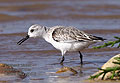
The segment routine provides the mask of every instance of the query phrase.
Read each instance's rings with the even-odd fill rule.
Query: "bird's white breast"
[[[52,45],[56,48],[60,50],[71,51],[79,51],[89,46],[89,43],[87,42],[83,42],[69,43],[57,42],[53,42]]]

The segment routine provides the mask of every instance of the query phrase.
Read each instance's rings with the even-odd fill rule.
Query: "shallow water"
[[[90,46],[90,48],[83,50],[82,52],[84,56],[84,65],[80,66],[79,53],[75,52],[68,52],[65,56],[65,61],[63,66],[61,65],[59,64],[61,56],[61,53],[54,48],[53,46],[42,39],[33,39],[31,38],[20,46],[19,47],[16,43],[22,38],[26,35],[27,30],[31,24],[39,24],[49,26],[61,25],[68,26],[74,26],[85,31],[86,32],[94,35],[101,36],[108,39],[109,40],[113,40],[115,39],[111,37],[113,36],[119,36],[120,30],[119,31],[120,19],[120,1],[118,0],[73,0],[18,0],[12,0],[12,3],[9,2],[9,0],[0,0],[0,17],[1,15],[0,22],[0,38],[1,42],[0,43],[0,63],[5,63],[11,65],[15,68],[19,69],[28,74],[27,78],[23,80],[11,80],[12,82],[33,83],[37,83],[41,82],[46,83],[68,83],[66,82],[73,83],[85,83],[87,82],[82,80],[84,80],[97,71],[97,68],[102,66],[105,62],[113,56],[117,54],[118,54],[120,49],[114,48],[108,48],[97,50],[91,49],[91,47],[97,45],[101,45],[103,43],[101,42],[94,45]],[[70,72],[59,73],[61,74],[56,73],[59,69],[63,67],[64,66],[73,68],[74,69],[79,73],[75,75],[74,75]]]

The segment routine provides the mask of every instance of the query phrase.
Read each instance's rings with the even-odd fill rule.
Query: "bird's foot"
[[[65,59],[63,55],[62,58],[60,62],[61,65],[63,65],[63,62]]]
[[[83,65],[83,61],[81,61],[81,65]]]

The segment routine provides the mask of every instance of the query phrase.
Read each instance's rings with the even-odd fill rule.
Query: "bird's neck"
[[[48,28],[44,28],[46,29],[43,31],[42,37],[44,38],[46,35],[49,29]]]

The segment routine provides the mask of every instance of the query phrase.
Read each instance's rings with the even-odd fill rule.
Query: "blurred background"
[[[120,0],[0,0],[0,53],[0,62],[3,63],[9,64],[16,68],[20,69],[24,72],[28,74],[28,77],[23,82],[29,81],[32,83],[42,82],[49,83],[54,83],[52,82],[58,83],[64,83],[68,82],[73,83],[80,83],[80,81],[85,79],[90,75],[91,75],[96,72],[98,67],[100,67],[109,59],[114,55],[119,53],[119,49],[115,48],[107,48],[99,50],[95,50],[91,49],[92,45],[89,49],[83,50],[84,58],[84,64],[81,68],[79,61],[79,55],[77,52],[71,53],[67,53],[65,57],[66,57],[66,59],[64,65],[70,67],[72,67],[80,73],[77,75],[72,75],[68,73],[60,74],[58,74],[54,73],[62,67],[59,63],[60,62],[61,54],[59,51],[56,51],[53,46],[49,44],[42,39],[32,39],[32,38],[27,41],[22,44],[24,45],[18,46],[16,43],[27,34],[27,31],[29,27],[33,24],[38,24],[49,27],[59,25],[69,26],[73,26],[85,31],[87,33],[106,38],[109,40],[114,40],[113,36],[119,36],[120,30]],[[101,43],[97,43],[96,45],[100,45],[104,43],[102,41]]]
[[[120,1],[118,0],[73,0],[75,1],[71,0],[0,0],[0,21],[1,33],[12,33],[23,32],[27,32],[27,30],[31,24],[37,23],[43,25],[49,26],[62,25],[69,26],[73,26],[77,27],[81,29],[115,29],[119,28],[120,10]],[[12,31],[10,30],[13,29]]]

